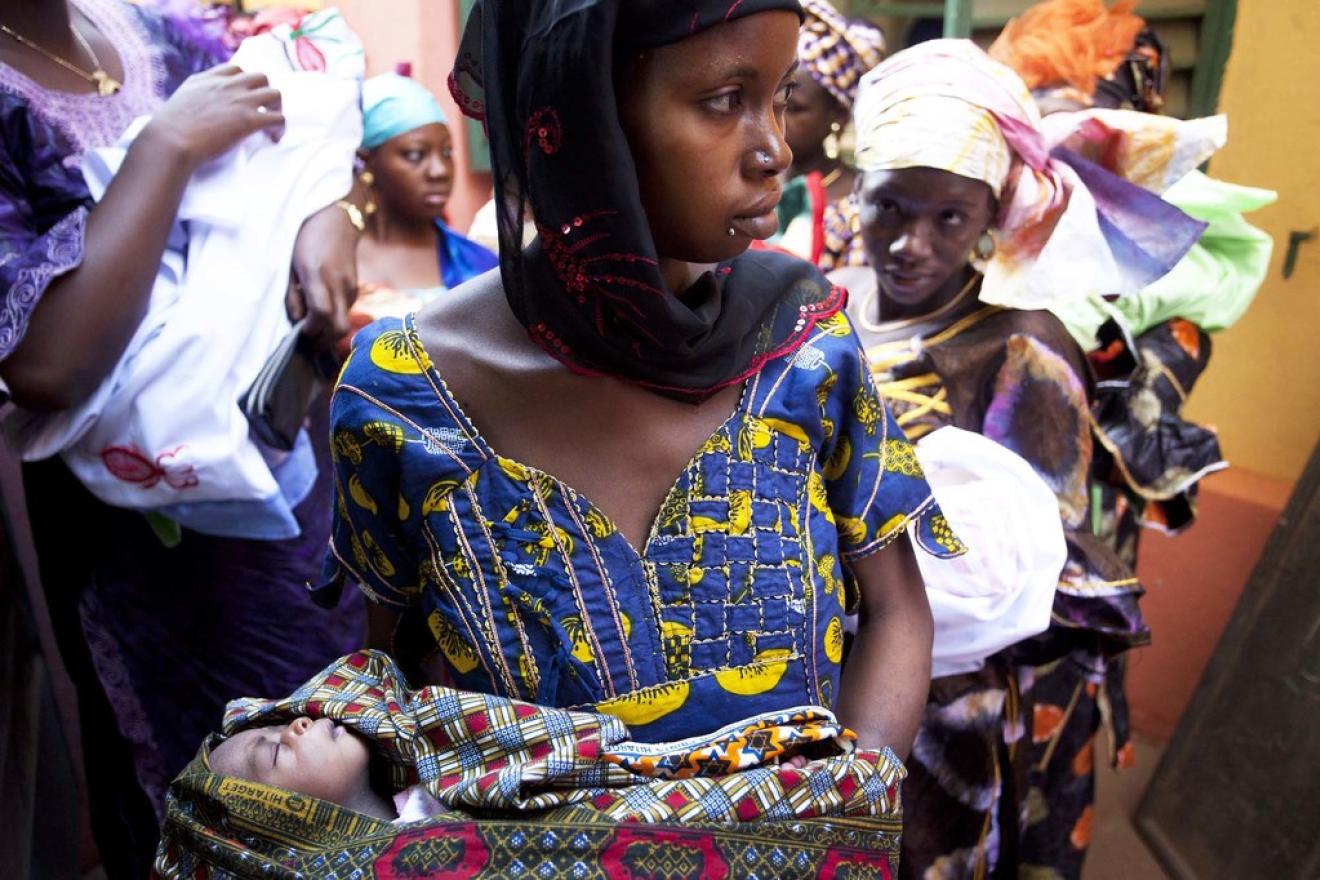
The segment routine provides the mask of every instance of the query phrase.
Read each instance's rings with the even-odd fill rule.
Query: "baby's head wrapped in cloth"
[[[396,815],[382,796],[373,789],[371,778],[372,748],[366,737],[325,716],[315,720],[303,715],[286,723],[246,729],[227,738],[210,750],[210,766],[218,774],[281,788],[320,799],[368,815],[392,820]]]
[[[362,651],[340,659],[283,700],[242,699],[229,704],[222,735],[213,735],[171,788],[155,873],[161,877],[198,877],[217,870],[252,877],[323,876],[331,864],[363,878],[397,876],[406,862],[417,876],[497,876],[510,859],[558,866],[561,875],[614,876],[606,869],[626,852],[646,865],[668,847],[689,848],[696,877],[725,870],[736,852],[759,874],[776,875],[772,852],[797,857],[809,877],[844,859],[879,878],[897,852],[901,813],[897,791],[905,771],[892,753],[855,750],[852,736],[823,709],[799,708],[754,718],[679,744],[635,744],[618,718],[589,712],[556,709],[441,687],[410,689],[393,660],[378,651]],[[794,767],[781,761],[806,754],[814,759]]]

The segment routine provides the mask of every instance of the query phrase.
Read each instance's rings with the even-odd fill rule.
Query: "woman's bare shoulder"
[[[498,270],[491,270],[467,281],[438,297],[417,313],[416,325],[423,346],[442,373],[475,369],[504,374],[537,369],[556,363],[532,342],[514,315],[506,299]]]

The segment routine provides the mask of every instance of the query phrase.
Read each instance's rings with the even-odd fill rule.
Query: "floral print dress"
[[[560,707],[593,707],[625,720],[636,740],[662,741],[693,736],[768,710],[835,703],[843,650],[843,616],[856,599],[845,564],[876,552],[909,530],[923,550],[946,557],[962,551],[931,495],[912,448],[877,394],[851,325],[841,314],[820,323],[814,336],[796,352],[771,361],[747,382],[736,410],[698,450],[672,486],[643,547],[635,548],[591,501],[554,476],[498,454],[467,418],[422,349],[412,318],[379,321],[359,333],[331,404],[338,502],[324,589],[333,592],[345,574],[356,580],[371,600],[422,619],[457,687]]]

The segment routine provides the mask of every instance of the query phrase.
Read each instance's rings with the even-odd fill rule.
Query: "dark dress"
[[[1136,602],[1141,591],[1129,568],[1091,531],[1090,482],[1093,448],[1089,415],[1090,373],[1083,354],[1057,319],[1047,313],[985,307],[922,336],[919,344],[881,325],[864,334],[881,394],[893,388],[897,420],[914,440],[945,424],[983,434],[1025,458],[1056,494],[1068,544],[1068,560],[1055,597],[1053,622],[1047,632],[990,657],[980,671],[933,679],[925,720],[917,736],[904,785],[905,823],[901,877],[1017,876],[1024,854],[1024,838],[1087,834],[1092,787],[1091,752],[1103,702],[1112,704],[1111,720],[1119,749],[1127,742],[1126,715],[1114,673],[1114,658],[1149,639]]]
[[[364,627],[362,603],[355,599],[329,614],[309,601],[305,582],[315,574],[329,535],[331,495],[325,450],[318,450],[322,478],[296,512],[303,534],[289,541],[265,542],[217,539],[185,531],[178,546],[167,548],[140,514],[109,507],[94,499],[57,459],[28,465],[23,473],[42,581],[60,649],[77,689],[94,834],[109,876],[142,878],[149,870],[168,782],[189,762],[198,744],[218,723],[226,701],[237,696],[288,692],[332,659],[360,646]],[[52,93],[0,64],[0,361],[14,350],[50,281],[82,263],[84,227],[92,202],[78,167],[84,150],[112,143],[135,116],[154,111],[189,75],[218,61],[187,42],[170,22],[145,9],[115,0],[74,0],[116,48],[126,68],[123,92],[110,98]],[[311,432],[315,438],[325,438],[323,412]]]

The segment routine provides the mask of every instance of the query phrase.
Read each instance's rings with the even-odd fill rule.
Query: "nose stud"
[[[729,237],[733,237],[736,235],[736,231],[734,227],[731,226],[726,229],[726,233]]]

